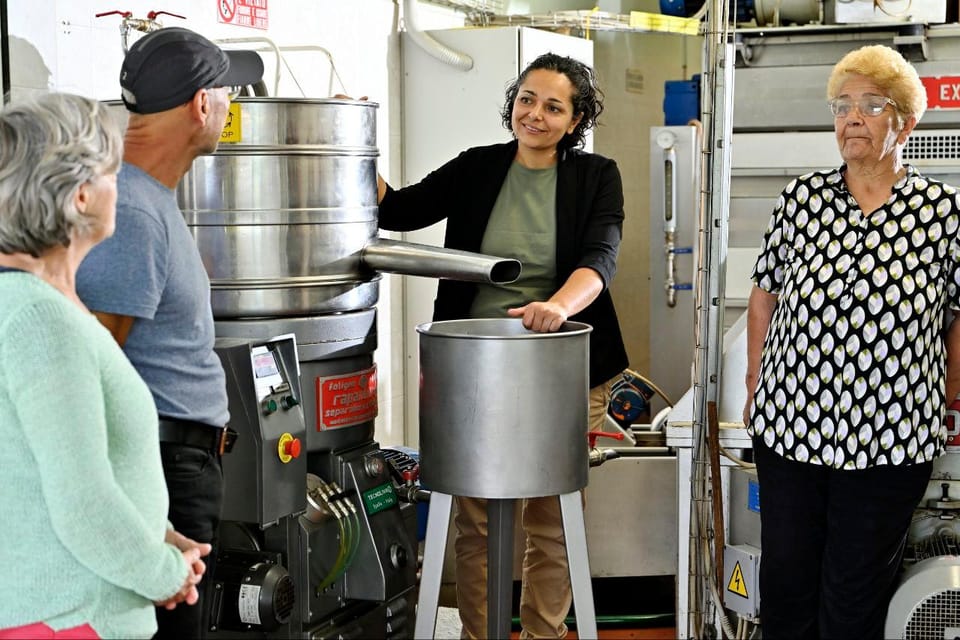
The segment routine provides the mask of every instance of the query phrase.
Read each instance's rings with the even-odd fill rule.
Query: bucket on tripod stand
[[[416,327],[420,337],[420,436],[421,478],[432,490],[452,495],[500,499],[524,498],[572,493],[587,485],[588,463],[588,341],[590,325],[566,321],[558,332],[543,333],[526,330],[519,319],[469,319],[426,323]]]

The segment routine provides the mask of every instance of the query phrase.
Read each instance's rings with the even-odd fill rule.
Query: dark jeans
[[[882,639],[887,608],[894,591],[912,515],[926,489],[932,469],[932,462],[906,466],[880,466],[864,470],[848,471],[786,460],[754,438],[754,451],[759,480],[761,520],[760,614],[763,637],[777,640],[783,638]]]
[[[161,455],[170,501],[168,518],[178,532],[198,542],[210,542],[215,549],[204,559],[206,570],[199,586],[200,599],[193,607],[182,603],[171,611],[157,607],[158,632],[153,638],[177,640],[203,638],[208,625],[208,601],[205,596],[206,587],[211,584],[215,566],[216,544],[223,497],[223,477],[220,457],[213,452],[181,444],[161,443]]]

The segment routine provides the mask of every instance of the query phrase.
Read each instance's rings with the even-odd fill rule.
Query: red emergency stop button
[[[288,433],[283,433],[278,442],[278,455],[281,461],[285,464],[300,456],[302,448],[302,444],[300,439],[295,437]]]

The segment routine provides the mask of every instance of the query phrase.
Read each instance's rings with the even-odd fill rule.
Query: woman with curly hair
[[[445,247],[513,258],[523,263],[521,278],[507,286],[440,280],[433,320],[519,317],[528,330],[555,332],[569,319],[590,324],[590,429],[600,429],[609,401],[611,380],[627,367],[627,358],[609,288],[615,272],[624,215],[621,177],[614,160],[578,150],[603,109],[602,95],[591,68],[572,58],[549,53],[537,58],[508,86],[501,119],[514,138],[511,142],[468,149],[415,184],[395,191],[380,180],[379,226],[396,232],[419,229],[447,219]],[[572,597],[558,496],[523,499],[521,522],[526,536],[520,609],[522,637],[564,637]],[[486,638],[487,502],[479,498],[457,497],[456,546],[457,593],[464,638]]]

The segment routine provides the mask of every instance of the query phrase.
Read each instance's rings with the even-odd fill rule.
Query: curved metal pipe
[[[360,257],[362,263],[375,271],[494,284],[507,284],[516,280],[521,272],[521,263],[515,259],[509,259],[464,251],[440,248],[426,245],[381,239],[376,239],[362,249]]]
[[[470,70],[474,65],[473,57],[463,52],[457,51],[442,43],[430,34],[419,29],[417,15],[418,0],[405,0],[403,5],[405,27],[412,40],[427,53],[439,61],[464,71]]]

